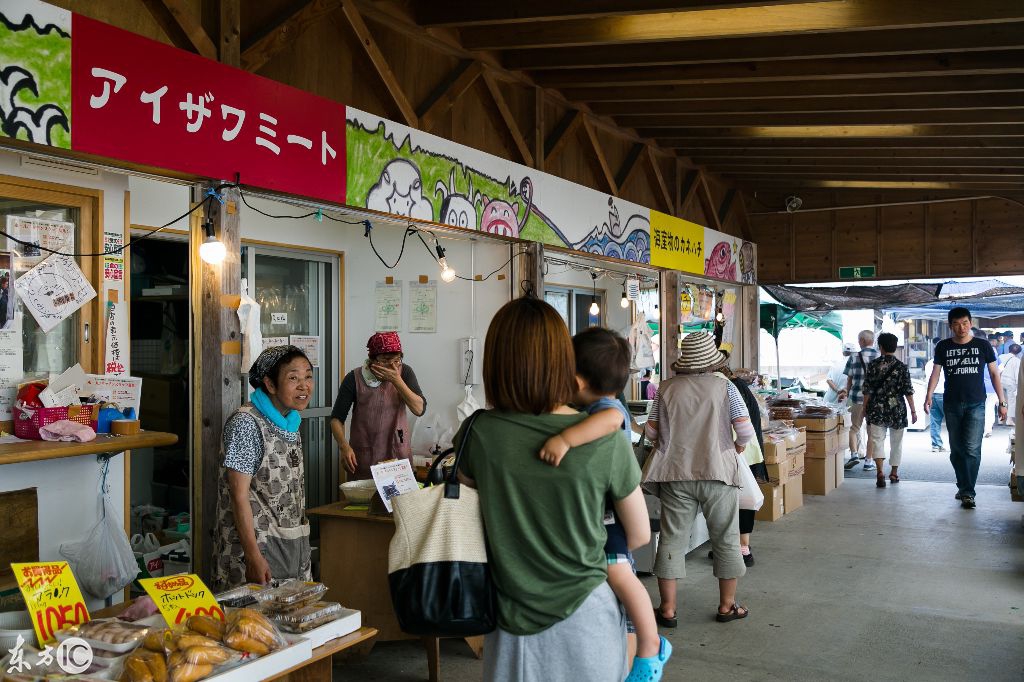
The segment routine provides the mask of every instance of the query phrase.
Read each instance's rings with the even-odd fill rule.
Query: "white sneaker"
[[[863,470],[867,471],[876,469],[876,466],[874,462],[870,460],[866,460],[863,466]]]

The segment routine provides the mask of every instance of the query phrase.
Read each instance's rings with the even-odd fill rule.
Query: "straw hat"
[[[696,332],[688,335],[681,341],[680,356],[672,365],[673,371],[683,374],[696,374],[713,372],[725,366],[728,361],[727,357],[716,348],[714,336],[708,332]]]

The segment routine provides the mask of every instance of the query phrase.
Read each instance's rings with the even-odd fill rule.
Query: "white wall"
[[[36,487],[39,508],[40,560],[61,560],[58,550],[61,543],[80,540],[99,519],[98,486],[100,468],[94,455],[0,466],[0,492]],[[21,155],[0,151],[0,173],[23,178],[103,190],[103,223],[118,228],[123,226],[124,193],[128,188],[128,177],[102,170],[98,176],[21,166]],[[124,504],[123,455],[111,459],[108,477],[111,498],[119,514]],[[7,563],[1,556],[0,563]]]
[[[268,218],[242,205],[241,210],[242,237],[292,247],[325,249],[344,252],[345,332],[342,348],[344,359],[341,376],[366,358],[366,341],[374,332],[374,285],[388,276],[405,283],[403,323],[400,331],[407,364],[414,369],[428,401],[428,414],[436,412],[454,425],[456,406],[466,395],[458,377],[458,338],[477,336],[481,355],[488,322],[499,307],[509,300],[512,286],[510,266],[501,270],[507,278],[499,281],[497,273],[485,282],[456,281],[449,284],[440,281],[438,266],[414,235],[407,239],[404,253],[396,269],[388,270],[373,253],[362,226],[315,219],[287,220]],[[187,210],[188,188],[132,177],[132,224],[158,226]],[[449,238],[438,232],[450,265],[462,276],[485,275],[505,264],[511,254],[509,246],[491,241]],[[426,275],[438,285],[438,332],[431,334],[415,334],[405,331],[408,327],[408,281],[418,281],[419,275]],[[404,226],[377,222],[373,232],[373,243],[387,263],[394,263],[400,252]],[[309,210],[250,196],[246,198],[251,205],[273,215],[302,215]],[[475,388],[477,401],[484,402],[482,385]]]

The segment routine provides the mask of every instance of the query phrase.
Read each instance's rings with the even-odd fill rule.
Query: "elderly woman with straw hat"
[[[677,627],[677,580],[685,576],[685,557],[693,523],[699,507],[706,518],[712,545],[715,575],[719,581],[720,599],[716,617],[720,623],[747,617],[749,611],[736,602],[737,579],[745,574],[745,565],[741,555],[738,526],[740,471],[737,455],[754,436],[754,430],[742,396],[730,381],[716,371],[726,366],[728,358],[716,348],[713,335],[706,332],[688,334],[682,341],[679,358],[671,365],[676,376],[660,384],[647,425],[647,435],[659,445],[645,466],[644,487],[657,494],[662,503],[661,532],[654,572],[658,578],[661,606],[655,610],[658,623],[664,627]]]

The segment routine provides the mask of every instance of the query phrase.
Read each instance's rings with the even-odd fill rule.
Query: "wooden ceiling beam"
[[[918,95],[945,95],[961,93],[988,93],[1024,91],[1024,75],[962,76],[885,77],[866,79],[810,80],[799,78],[788,81],[748,82],[739,87],[731,83],[688,84],[674,85],[625,85],[613,88],[598,86],[565,87],[560,90],[570,101],[601,102],[646,101],[703,101],[722,102],[736,100],[768,100],[802,98],[868,97]]]
[[[972,2],[936,2],[929,0],[833,0],[757,7],[721,8],[690,11],[659,12],[627,16],[572,19],[549,22],[535,21],[504,26],[499,30],[479,30],[463,33],[463,44],[470,49],[500,49],[646,42],[703,38],[847,31],[993,23],[1024,20],[1024,5],[1014,0],[976,0]]]
[[[896,150],[907,149],[930,150],[965,150],[984,149],[995,150],[1017,149],[1024,146],[1024,140],[1017,138],[990,138],[982,136],[956,137],[933,136],[923,137],[879,138],[791,138],[713,137],[700,135],[696,133],[684,136],[677,136],[664,129],[649,137],[656,138],[662,148],[691,150],[699,155],[706,155],[723,149],[732,150],[748,150],[752,152],[773,152],[796,149],[808,149],[816,152],[825,149],[881,149]]]
[[[848,112],[776,113],[733,113],[630,115],[615,116],[615,121],[622,126],[638,129],[677,128],[694,128],[789,126],[812,127],[835,126],[900,126],[935,125],[954,126],[964,124],[988,124],[997,125],[1024,122],[1024,115],[1019,108],[1011,109],[947,110]]]
[[[702,165],[719,164],[733,162],[749,165],[770,165],[782,160],[793,163],[817,163],[840,159],[844,162],[870,164],[891,161],[933,163],[1024,163],[1024,140],[1017,148],[980,149],[976,148],[917,148],[913,149],[883,148],[854,148],[832,147],[784,149],[744,148],[707,150],[693,157],[693,162]]]
[[[621,189],[631,178],[638,165],[639,160],[646,147],[643,143],[635,142],[631,147],[621,166],[615,174],[615,183]]]
[[[508,131],[524,163],[528,166],[534,167],[534,157],[529,145],[507,103],[506,99],[501,91],[495,78],[487,69],[483,71],[483,80]]]
[[[866,179],[875,178],[884,179],[899,178],[930,179],[969,178],[1019,183],[1024,189],[1024,168],[1006,169],[980,169],[963,169],[915,168],[882,170],[876,172],[871,169],[836,166],[832,168],[827,167],[798,169],[790,168],[753,169],[745,168],[716,168],[715,171],[727,177],[741,177],[745,176],[760,177],[805,177],[809,178],[824,177],[840,177],[850,179]]]
[[[533,77],[543,86],[553,88],[569,88],[583,86],[613,87],[647,85],[701,85],[719,83],[735,83],[789,81],[805,79],[831,80],[936,76],[1012,74],[1024,74],[1024,50],[996,50],[966,53],[938,53],[898,56],[843,57],[826,59],[777,61],[758,63],[738,62],[691,65],[556,70],[537,72]],[[791,84],[785,92],[791,95],[800,92],[800,84]]]
[[[190,12],[181,0],[141,0],[142,4],[148,11],[174,46],[203,56],[216,61],[218,57],[217,49],[198,21]]]
[[[794,97],[765,100],[693,100],[596,102],[589,104],[591,110],[598,115],[614,116],[631,115],[641,116],[664,115],[721,114],[808,114],[820,112],[838,112],[851,113],[874,112],[947,111],[967,111],[985,109],[1024,109],[1024,91],[1011,92],[932,95],[913,95],[852,98],[847,96],[811,98]]]
[[[680,190],[680,199],[678,203],[678,215],[682,215],[696,194],[700,185],[701,173],[700,169],[684,169],[680,168],[682,179]]]
[[[552,69],[713,63],[717,62],[764,61],[971,51],[1014,48],[1024,45],[1024,22],[997,24],[888,30],[883,33],[866,31],[759,37],[725,38],[609,46],[506,50],[502,55],[502,62],[508,68],[534,71]]]
[[[320,22],[338,8],[341,4],[340,0],[310,0],[288,15],[275,21],[261,30],[243,46],[241,60],[243,69],[252,72],[257,71],[280,52],[289,48],[312,26]]]
[[[222,63],[238,68],[241,64],[241,50],[240,46],[241,34],[241,17],[240,0],[219,0],[218,4],[219,24],[219,35],[218,46],[219,59]]]
[[[787,190],[802,188],[865,190],[970,190],[1005,193],[1019,193],[1024,186],[1022,183],[1002,183],[941,180],[910,179],[895,178],[887,180],[873,179],[858,179],[840,178],[830,179],[770,178],[759,179],[736,179],[741,188],[756,190],[760,188],[772,189],[783,188]]]
[[[546,139],[544,146],[545,151],[544,160],[546,168],[558,156],[583,122],[583,114],[578,110],[572,109],[568,110]]]
[[[385,88],[401,114],[404,123],[411,127],[418,127],[419,122],[418,117],[413,106],[404,92],[394,73],[365,23],[358,9],[350,2],[345,2],[341,5],[349,26],[355,34],[384,84]]]
[[[706,219],[712,223],[709,227],[719,231],[723,230],[719,218],[718,209],[712,197],[703,172],[698,177],[697,186],[697,197],[701,204]]]
[[[802,138],[816,138],[832,141],[836,139],[886,139],[903,138],[918,139],[924,137],[983,138],[1024,137],[1024,124],[1002,124],[984,125],[899,124],[895,125],[776,126],[764,127],[751,126],[686,128],[682,127],[662,129],[656,128],[636,130],[642,137],[657,138],[674,137],[705,138],[705,142],[721,139],[755,140],[760,139],[778,139],[790,141]]]
[[[897,171],[902,172],[906,169],[928,168],[941,169],[947,168],[958,169],[988,169],[994,171],[1005,169],[1016,169],[1024,167],[1024,153],[1021,158],[1013,159],[929,159],[901,158],[891,159],[834,157],[830,158],[794,158],[780,157],[771,159],[723,158],[695,157],[703,165],[720,169],[727,168],[739,170],[773,169],[771,170],[829,168],[834,167],[863,168],[865,172],[878,172]]]
[[[583,118],[583,128],[594,153],[594,160],[599,170],[605,181],[609,191],[614,196],[619,196],[619,188],[603,150],[592,123],[585,115]]]
[[[669,214],[673,214],[674,206],[672,196],[670,193],[657,158],[651,147],[645,147],[647,159],[647,167],[652,185],[657,189],[656,195],[660,197],[666,210]]]
[[[461,60],[449,74],[419,106],[416,111],[419,117],[421,130],[430,130],[436,125],[442,115],[448,112],[467,90],[473,85],[483,72],[483,65],[479,62],[468,60]]]
[[[712,8],[754,6],[801,3],[807,0],[762,0],[758,2],[747,0],[632,0],[626,5],[619,0],[561,0],[555,3],[548,0],[519,0],[515,2],[488,2],[466,3],[461,0],[433,0],[417,4],[415,11],[417,22],[425,26],[470,26],[482,24],[510,24],[528,22],[573,19],[587,19],[668,11],[681,12]]]

